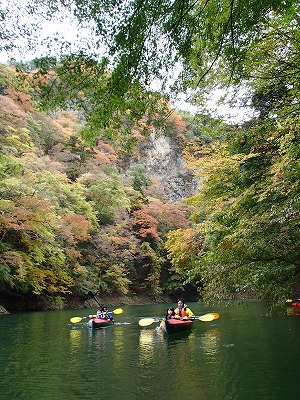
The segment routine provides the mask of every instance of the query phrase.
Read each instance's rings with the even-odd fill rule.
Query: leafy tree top
[[[12,15],[12,5],[3,11],[7,21],[24,21],[24,14],[49,20],[62,16],[65,11],[76,20],[82,29],[88,26],[90,30],[90,42],[82,41],[82,46],[75,51],[62,40],[61,51],[58,60],[50,52],[47,57],[36,62],[41,72],[47,72],[51,69],[55,69],[60,79],[52,79],[45,93],[45,101],[54,105],[80,106],[88,116],[86,134],[96,135],[97,127],[117,124],[121,116],[128,112],[132,120],[137,120],[147,112],[159,108],[156,120],[161,119],[163,110],[158,94],[153,89],[153,83],[159,83],[158,90],[168,99],[180,92],[192,91],[193,100],[199,104],[204,95],[209,95],[212,86],[243,83],[250,78],[251,58],[256,55],[251,50],[260,44],[268,32],[275,30],[282,38],[287,27],[296,28],[299,22],[299,3],[295,0],[265,0],[261,2],[251,0],[246,3],[241,0],[185,0],[155,0],[143,1],[139,0],[119,1],[105,0],[65,1],[55,0],[49,1],[37,0],[26,7],[16,9],[16,14]],[[11,48],[14,37],[22,32],[25,37],[30,25],[7,25],[2,30],[1,34]],[[47,44],[50,50],[57,41],[56,38]],[[35,42],[27,35],[28,42],[31,46]],[[127,135],[126,128],[122,134]]]

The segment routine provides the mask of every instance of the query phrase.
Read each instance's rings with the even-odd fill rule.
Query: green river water
[[[142,328],[138,324],[139,319],[145,317],[163,317],[168,304],[133,306],[121,306],[124,310],[121,315],[115,315],[115,325],[95,330],[88,327],[86,320],[73,325],[68,320],[74,316],[86,316],[96,309],[17,313],[0,317],[0,400],[83,400],[87,399],[116,400],[256,400],[300,400],[300,381],[297,374],[300,360],[300,316],[267,316],[267,306],[264,302],[252,301],[208,309],[197,303],[188,303],[189,307],[199,316],[211,310],[220,313],[220,318],[211,322],[194,321],[191,333],[168,337],[157,329],[158,323]]]

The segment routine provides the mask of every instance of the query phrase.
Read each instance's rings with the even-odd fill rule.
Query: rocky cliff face
[[[148,176],[159,183],[163,189],[163,194],[170,202],[176,202],[193,195],[196,193],[197,182],[191,173],[184,167],[181,152],[175,140],[168,136],[161,134],[158,137],[153,134],[149,139],[141,144],[136,157],[135,160],[130,162],[131,166],[136,162],[145,166]]]

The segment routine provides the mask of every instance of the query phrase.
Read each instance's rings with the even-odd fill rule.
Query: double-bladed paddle
[[[219,318],[221,316],[217,313],[208,313],[202,316],[196,316],[188,318],[188,319],[193,320],[199,320],[204,322],[208,322]]]
[[[90,297],[91,298],[93,298],[99,306],[101,306],[98,300],[95,295],[92,291],[89,291],[88,294]]]
[[[148,326],[155,322],[159,322],[162,320],[155,320],[154,318],[150,318],[151,317],[147,318],[144,318],[139,320],[138,324],[141,326]]]
[[[70,320],[71,323],[77,323],[82,321],[84,319],[89,317],[86,316],[84,317],[72,317]],[[119,314],[123,313],[123,309],[119,308],[116,309],[112,311],[115,314]]]
[[[184,318],[184,319],[191,320],[199,320],[203,322],[208,322],[219,318],[220,315],[217,313],[208,313],[202,316],[197,316]],[[138,324],[143,327],[148,326],[155,322],[159,322],[163,321],[161,319],[159,320],[152,318],[144,318],[139,320]]]

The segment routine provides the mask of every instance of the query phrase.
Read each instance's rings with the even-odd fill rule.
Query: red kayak
[[[101,318],[90,318],[88,322],[88,325],[93,328],[99,328],[106,327],[113,324],[113,322],[108,318],[109,319]]]
[[[172,318],[173,319],[166,320],[161,323],[161,329],[166,333],[170,335],[177,333],[186,332],[191,331],[192,325],[193,320],[183,320]]]

